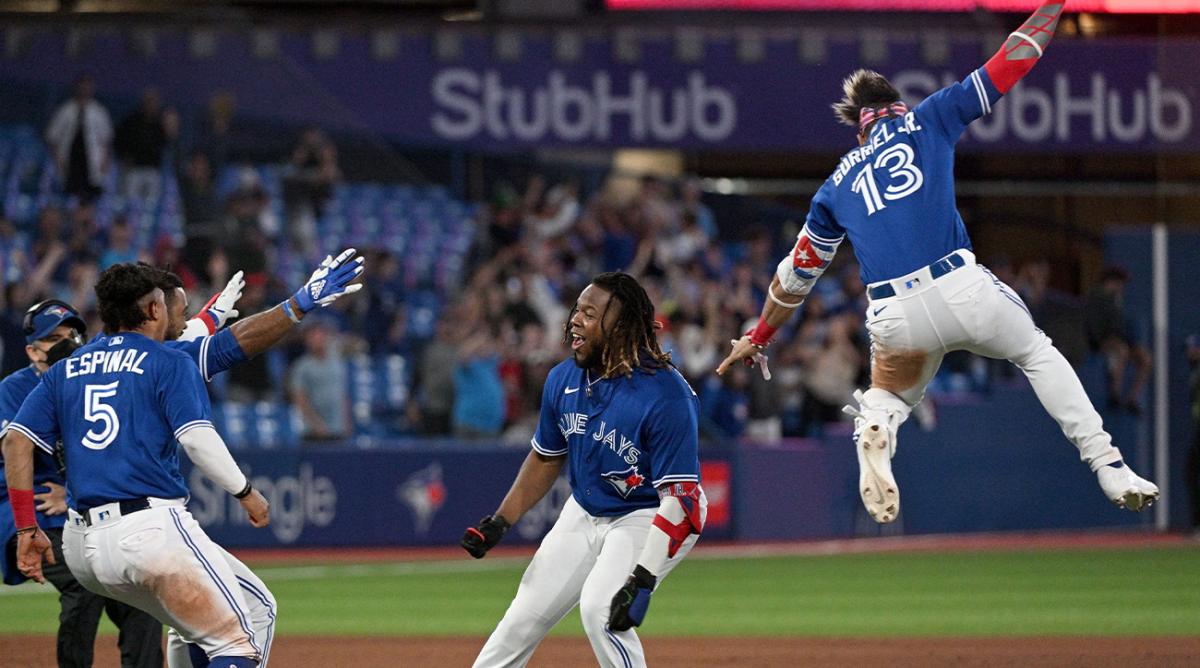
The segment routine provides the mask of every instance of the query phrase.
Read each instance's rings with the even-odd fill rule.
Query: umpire
[[[56,563],[44,566],[45,577],[59,591],[60,611],[56,645],[57,665],[61,668],[86,668],[92,665],[96,630],[103,610],[120,630],[118,640],[122,668],[162,667],[162,624],[149,614],[123,603],[94,594],[83,587],[68,569],[62,551],[62,533],[66,518],[65,479],[62,464],[56,457],[35,449],[35,487],[42,492],[37,495],[38,522],[51,541]],[[67,357],[83,343],[86,324],[72,306],[57,300],[46,300],[27,310],[23,323],[29,366],[12,374],[0,382],[0,426],[5,430],[43,374],[56,362]],[[16,537],[11,513],[6,507],[9,502],[6,481],[0,475],[0,540],[5,547],[0,569],[5,585],[17,585],[27,580],[16,567],[15,557]]]

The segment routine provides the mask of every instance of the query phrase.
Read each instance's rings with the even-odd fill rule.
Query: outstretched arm
[[[342,297],[360,291],[362,283],[350,284],[364,272],[364,259],[352,247],[341,252],[337,257],[327,256],[299,290],[275,308],[234,324],[231,330],[243,352],[249,357],[259,354],[279,341],[293,324],[298,324],[308,312],[318,307],[325,307]]]
[[[1044,2],[1016,31],[1012,32],[998,51],[984,66],[992,82],[1001,94],[1007,93],[1013,85],[1030,71],[1044,52],[1055,31],[1066,2],[1058,2]]]
[[[781,260],[776,269],[758,323],[739,339],[732,341],[733,349],[716,370],[720,376],[733,364],[741,360],[763,366],[764,377],[769,379],[763,352],[780,326],[788,321],[832,261],[845,234],[839,231],[829,206],[831,182],[827,181],[814,197],[807,221],[789,255]]]
[[[465,531],[460,543],[464,549],[476,559],[482,558],[493,547],[497,544],[510,527],[549,492],[559,475],[566,460],[566,456],[550,456],[531,450],[518,473],[516,479],[495,513],[484,518],[474,527],[470,527]]]
[[[521,468],[512,486],[494,515],[501,516],[511,523],[515,523],[531,508],[546,495],[553,486],[559,475],[566,460],[565,456],[548,456],[531,450]]]
[[[778,276],[774,276],[769,289],[769,295],[763,306],[757,325],[737,340],[732,341],[733,351],[721,362],[716,371],[717,375],[723,375],[732,365],[740,360],[754,360],[755,355],[761,354],[778,329],[790,319],[796,308],[803,303],[806,295],[793,295],[782,290]]]
[[[229,328],[247,358],[251,358],[265,351],[280,341],[288,331],[304,317],[304,313],[299,313],[293,298],[289,297],[288,301],[297,317],[295,321],[288,317],[283,303],[267,310],[237,321]]]

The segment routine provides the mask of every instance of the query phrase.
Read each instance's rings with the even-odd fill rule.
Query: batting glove
[[[471,527],[466,530],[460,542],[463,548],[476,559],[484,557],[486,553],[498,543],[511,525],[504,517],[497,515],[490,515],[483,518],[476,527]]]
[[[348,285],[351,281],[361,275],[364,269],[364,258],[355,256],[357,252],[353,247],[343,251],[335,258],[327,255],[302,288],[293,295],[301,313],[306,313],[318,306],[325,307],[342,296],[356,292],[362,288],[361,284]]]
[[[196,318],[204,323],[208,328],[211,335],[223,327],[229,319],[237,317],[240,313],[233,307],[240,298],[245,284],[243,277],[243,272],[239,270],[231,278],[223,290],[211,298],[201,309]]]
[[[613,597],[610,608],[609,629],[616,632],[625,631],[636,626],[640,626],[644,620],[656,582],[656,577],[641,565],[637,565],[629,578]]]

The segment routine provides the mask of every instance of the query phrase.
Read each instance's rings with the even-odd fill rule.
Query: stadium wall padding
[[[702,456],[715,521],[709,528],[705,539],[778,540],[838,538],[866,535],[1117,527],[1152,523],[1152,514],[1135,515],[1115,508],[1104,499],[1091,473],[1022,380],[1017,386],[996,387],[988,397],[940,406],[938,428],[925,433],[912,420],[903,427],[894,469],[901,488],[902,512],[897,523],[881,527],[868,519],[857,496],[857,465],[847,424],[830,429],[826,437],[768,445],[736,444],[703,447]],[[419,445],[383,442],[371,450],[344,448],[237,452],[235,456],[272,503],[272,526],[262,531],[249,527],[237,502],[189,467],[187,475],[193,494],[189,507],[212,537],[221,544],[236,547],[309,546],[407,546],[456,544],[464,528],[495,509],[508,489],[527,451],[520,448],[430,442]],[[562,479],[543,502],[512,530],[505,542],[536,542],[550,528],[570,489]],[[1135,420],[1115,419],[1109,424],[1120,441],[1135,432]],[[1091,381],[1103,380],[1092,364]]]

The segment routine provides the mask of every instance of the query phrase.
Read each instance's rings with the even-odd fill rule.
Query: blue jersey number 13
[[[916,192],[923,184],[923,175],[918,167],[913,164],[914,156],[912,148],[906,144],[897,144],[879,153],[873,162],[865,165],[854,180],[851,191],[862,194],[869,216],[886,207],[885,200],[895,201]],[[873,173],[877,169],[885,169],[891,178],[901,182],[890,184],[881,194]]]

